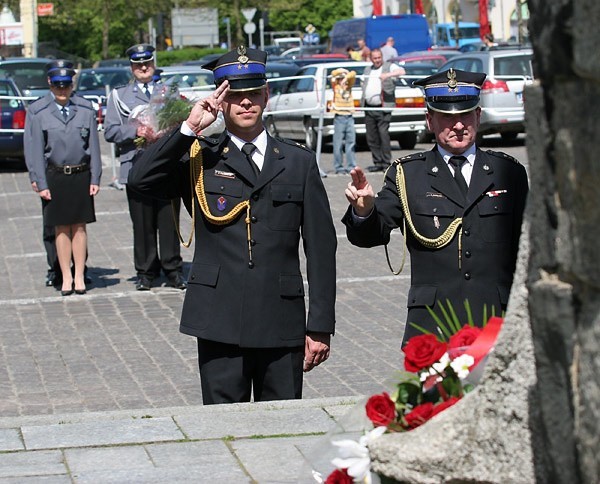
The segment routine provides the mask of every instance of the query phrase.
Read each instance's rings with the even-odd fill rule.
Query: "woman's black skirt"
[[[68,225],[84,223],[91,223],[96,221],[93,197],[89,195],[91,176],[89,169],[83,172],[75,173],[69,175],[50,166],[46,171],[46,175],[48,186],[52,199],[43,205],[43,210],[44,220],[45,224],[54,226],[61,225]]]

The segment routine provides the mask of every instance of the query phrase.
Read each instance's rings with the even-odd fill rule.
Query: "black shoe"
[[[385,171],[386,167],[386,165],[381,164],[378,164],[374,165],[367,167],[367,171],[370,172],[381,172]]]
[[[151,289],[152,284],[152,280],[146,276],[140,276],[137,281],[136,284],[136,290],[141,291],[147,291]]]
[[[68,296],[72,295],[75,291],[74,292],[74,287],[72,284],[71,289],[67,290],[62,290],[61,288],[61,296]]]
[[[171,276],[168,277],[168,286],[172,287],[177,289],[184,290],[187,288],[187,284],[185,280],[183,278],[181,274],[177,273],[175,275]]]
[[[46,287],[51,287],[57,284],[56,282],[58,277],[56,272],[52,270],[49,270],[46,277],[45,283]]]

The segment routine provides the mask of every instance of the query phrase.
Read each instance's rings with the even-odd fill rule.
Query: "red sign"
[[[39,3],[37,6],[37,15],[40,16],[49,16],[53,15],[54,4],[52,3]]]

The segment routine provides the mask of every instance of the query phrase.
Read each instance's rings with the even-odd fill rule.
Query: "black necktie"
[[[465,179],[462,174],[461,168],[464,163],[467,162],[467,158],[463,156],[453,156],[449,159],[449,163],[454,167],[454,178],[462,193],[466,197],[468,186]]]
[[[66,121],[68,117],[68,112],[66,107],[64,105],[61,109],[61,112],[64,120]]]
[[[256,176],[258,176],[260,172],[259,168],[256,164],[252,159],[252,153],[255,151],[256,147],[254,144],[250,143],[245,143],[242,148],[241,151],[245,154],[247,159],[249,162],[252,169]]]
[[[147,98],[150,98],[151,96],[151,92],[150,94],[149,88],[147,83],[144,83],[143,85],[143,89],[145,94]]]

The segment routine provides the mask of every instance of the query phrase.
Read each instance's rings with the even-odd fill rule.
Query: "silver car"
[[[440,67],[441,71],[453,68],[465,71],[486,73],[487,77],[481,89],[480,103],[482,108],[481,120],[479,135],[498,133],[506,140],[511,140],[516,138],[518,134],[525,131],[524,116],[524,101],[523,94],[524,86],[533,83],[532,49],[510,50],[500,49],[466,53],[453,58]]]

